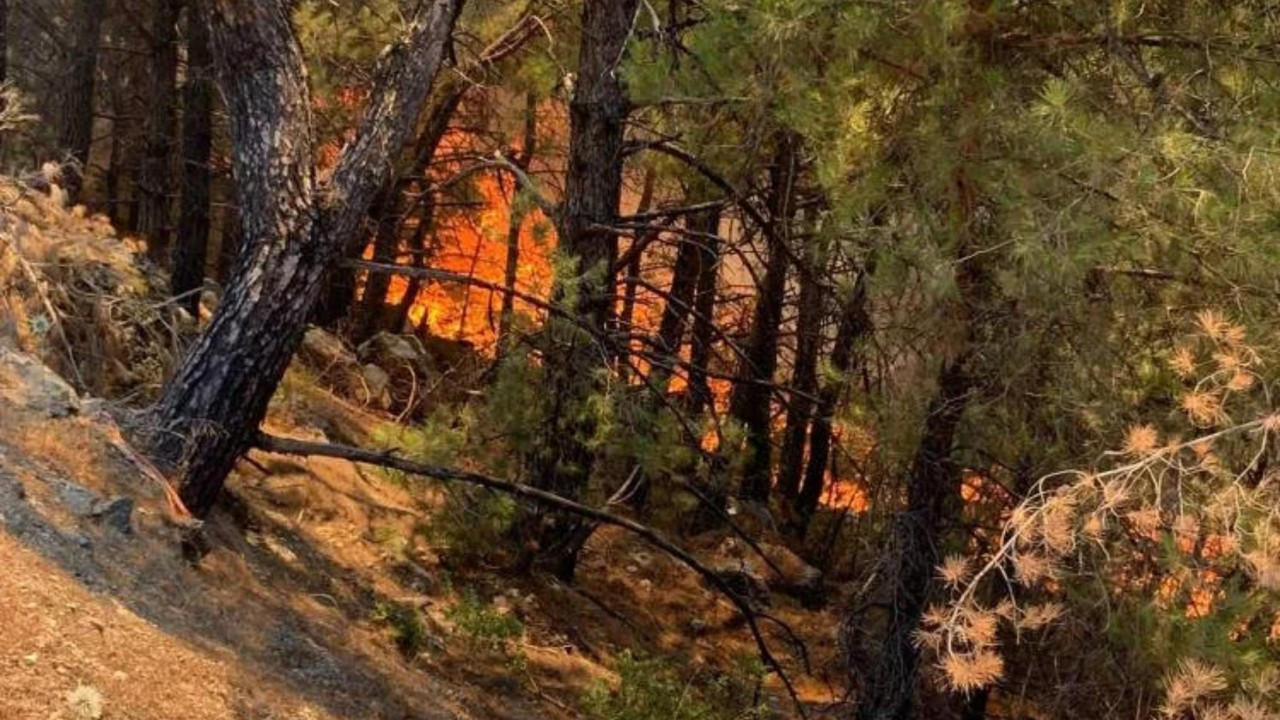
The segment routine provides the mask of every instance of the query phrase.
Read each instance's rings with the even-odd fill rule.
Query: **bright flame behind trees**
[[[500,179],[490,175],[476,175],[474,186],[480,206],[463,213],[449,213],[439,219],[429,236],[428,265],[433,268],[456,273],[500,286],[505,284],[508,231],[513,204],[510,182],[500,188]],[[491,353],[496,345],[502,299],[500,294],[488,289],[458,284],[433,282],[423,287],[410,311],[410,321],[432,335],[467,341],[483,352]],[[551,260],[555,247],[555,233],[552,223],[535,207],[526,214],[519,233],[519,261],[515,287],[518,292],[543,298],[549,296],[553,273]],[[392,279],[387,300],[389,304],[399,304],[408,288],[408,280],[398,276]],[[517,298],[515,305],[517,312],[532,315],[535,310]],[[398,261],[406,264],[412,258],[405,256]]]

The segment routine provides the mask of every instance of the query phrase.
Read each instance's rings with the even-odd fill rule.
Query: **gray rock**
[[[102,500],[98,494],[84,487],[66,480],[54,480],[53,484],[59,500],[71,514],[81,517],[87,517],[93,515],[95,509]]]
[[[123,535],[129,535],[133,534],[132,515],[135,505],[132,498],[121,496],[96,503],[90,515],[107,526]]]
[[[64,417],[75,414],[80,408],[79,398],[75,390],[60,376],[33,356],[0,345],[0,394],[15,404],[28,409],[42,411],[53,417]]]
[[[389,389],[391,384],[391,377],[383,368],[375,364],[370,363],[364,365],[362,369],[362,376],[368,395],[367,400],[370,404],[386,409],[390,403]]]
[[[358,366],[355,354],[336,336],[322,329],[312,327],[306,333],[298,353],[308,364],[320,371],[341,370]]]

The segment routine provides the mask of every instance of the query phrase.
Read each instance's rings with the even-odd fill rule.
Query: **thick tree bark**
[[[181,0],[156,0],[152,25],[152,53],[143,156],[137,183],[138,203],[137,231],[148,240],[148,255],[157,262],[167,259],[169,251],[171,174],[178,61],[177,26],[182,5]]]
[[[183,129],[181,201],[177,232],[171,260],[171,290],[175,296],[184,296],[180,304],[194,315],[198,312],[200,297],[196,290],[203,285],[210,228],[210,192],[212,137],[213,91],[211,84],[212,61],[209,44],[208,28],[199,13],[198,4],[207,0],[189,0],[185,25],[188,44],[188,64],[186,81],[183,90]]]
[[[577,82],[570,105],[570,142],[564,201],[560,221],[559,250],[574,262],[573,292],[566,292],[564,280],[555,291],[556,300],[564,310],[584,323],[590,332],[558,322],[550,322],[544,366],[552,405],[542,435],[540,451],[529,457],[527,473],[537,487],[574,499],[587,487],[595,459],[587,442],[594,430],[587,405],[603,361],[597,338],[605,335],[614,303],[613,272],[617,257],[617,235],[610,228],[616,221],[621,197],[624,125],[629,106],[619,64],[623,58],[638,4],[637,0],[585,0],[582,15],[582,34]],[[522,527],[540,526],[537,533],[540,559],[547,561],[562,580],[573,578],[578,553],[590,531],[577,518],[558,516],[525,518]]]
[[[826,312],[824,290],[818,281],[819,263],[814,262],[815,253],[807,253],[807,272],[801,274],[796,349],[783,442],[780,455],[777,486],[784,501],[795,503],[797,499],[804,470],[805,449],[813,416],[813,395],[817,385],[817,365],[822,343],[822,325]]]
[[[159,460],[182,471],[181,497],[197,516],[207,515],[236,459],[248,448],[320,295],[323,278],[363,219],[379,187],[385,182],[387,163],[404,142],[424,104],[445,53],[461,0],[435,0],[424,5],[403,43],[388,51],[353,141],[345,148],[329,181],[319,186],[315,178],[309,96],[302,56],[288,19],[289,0],[221,0],[203,5],[231,122],[236,186],[245,244],[225,293],[208,328],[168,384],[152,413],[152,425],[160,430],[152,447]]]
[[[829,359],[834,378],[822,383],[810,435],[809,456],[800,491],[793,504],[792,522],[796,531],[803,536],[824,492],[833,432],[833,420],[841,395],[844,380],[853,367],[854,351],[858,343],[871,329],[870,318],[866,310],[869,270],[864,269],[858,276],[850,296],[844,303],[836,333],[835,342]]]
[[[95,79],[99,52],[102,23],[105,13],[105,0],[76,0],[73,8],[68,72],[60,110],[59,142],[61,146],[82,168],[87,167],[92,140],[94,113]]]
[[[750,335],[739,366],[731,396],[730,413],[745,429],[747,454],[739,494],[743,499],[767,503],[771,490],[772,441],[770,429],[772,392],[771,385],[776,368],[780,324],[785,295],[790,256],[785,231],[792,216],[797,156],[796,139],[783,133],[770,173],[770,228],[764,228],[769,245],[766,269],[755,308]]]

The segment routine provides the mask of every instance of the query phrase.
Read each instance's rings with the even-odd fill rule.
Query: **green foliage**
[[[523,636],[524,628],[523,623],[512,614],[500,611],[479,599],[473,591],[467,591],[446,611],[446,616],[472,647],[492,651],[506,651],[511,643]]]
[[[582,705],[585,713],[594,720],[730,720],[761,719],[771,717],[768,710],[754,700],[765,670],[758,662],[740,661],[733,671],[698,681],[680,678],[669,663],[663,660],[640,658],[626,650],[615,662],[620,681],[616,690],[600,683],[584,696]]]
[[[414,607],[400,603],[382,602],[375,606],[371,618],[374,622],[387,626],[398,649],[407,658],[412,659],[428,649],[431,639],[421,613]]]

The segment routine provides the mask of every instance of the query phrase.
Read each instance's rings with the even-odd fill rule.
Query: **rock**
[[[299,350],[300,358],[314,369],[324,374],[334,371],[351,370],[359,365],[355,354],[337,336],[323,329],[314,327],[307,330]]]
[[[384,366],[390,366],[396,362],[407,363],[417,366],[424,366],[427,355],[422,343],[415,337],[382,332],[369,339],[357,348],[357,356],[362,360],[376,362]]]
[[[94,686],[80,685],[66,695],[66,702],[70,715],[75,720],[99,720],[103,717],[105,702],[101,693]]]
[[[818,602],[821,598],[823,576],[821,571],[809,564],[788,548],[767,543],[759,543],[760,550],[776,569],[770,568],[766,576],[766,581],[772,589],[797,598],[806,604]]]
[[[93,514],[95,508],[103,500],[98,494],[84,487],[66,480],[55,480],[53,482],[58,499],[71,514],[81,517],[87,517]]]
[[[368,362],[362,369],[362,376],[367,396],[366,401],[370,404],[385,409],[389,408],[391,403],[390,393],[391,377],[386,371],[379,366]]]
[[[80,408],[79,398],[75,390],[59,375],[31,355],[0,346],[0,396],[18,406],[43,412],[52,417],[64,417],[75,414]]]
[[[96,503],[90,515],[102,522],[108,527],[124,535],[129,535],[133,534],[132,515],[135,505],[131,497],[118,497]]]
[[[712,572],[736,595],[755,606],[767,606],[771,604],[771,600],[768,586],[763,576],[750,564],[744,561],[730,561],[711,566]]]
[[[807,605],[818,602],[821,598],[823,577],[821,571],[806,562],[795,553],[784,546],[767,543],[758,543],[759,554],[737,538],[730,537],[723,540],[717,549],[717,554],[730,558],[728,566],[739,566],[768,589],[797,598]]]
[[[386,376],[386,400],[384,407],[395,412],[412,411],[421,405],[428,390],[437,385],[436,380],[440,374],[432,366],[422,344],[416,337],[383,332],[377,334],[358,347],[357,356],[367,367],[374,366],[382,370]]]

